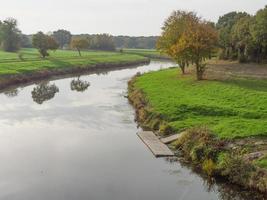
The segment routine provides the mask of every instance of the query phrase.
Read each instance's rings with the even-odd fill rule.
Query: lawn
[[[262,168],[263,168],[267,169],[267,156],[265,156],[265,157],[257,161],[256,160],[256,165]]]
[[[123,50],[125,53],[139,55],[151,58],[160,59],[169,59],[169,57],[160,53],[160,52],[155,49],[123,49]]]
[[[39,52],[35,49],[23,49],[18,53],[9,53],[0,51],[0,75],[11,75],[20,74],[31,73],[35,71],[48,70],[59,69],[69,67],[79,67],[88,66],[96,64],[107,63],[120,63],[136,61],[140,61],[144,60],[144,57],[137,55],[127,54],[123,54],[116,52],[87,51],[83,51],[81,58],[78,53],[79,52],[74,51],[58,50],[49,52],[50,56],[45,59],[40,58]],[[19,58],[19,54],[21,55],[22,59]]]
[[[167,122],[178,132],[194,127],[205,126],[209,128],[214,134],[221,138],[241,138],[253,136],[267,136],[267,80],[243,78],[237,78],[229,80],[219,81],[196,81],[195,76],[191,75],[182,76],[176,68],[155,72],[151,72],[137,78],[137,82],[135,83],[135,87],[142,89],[153,111],[162,115]]]

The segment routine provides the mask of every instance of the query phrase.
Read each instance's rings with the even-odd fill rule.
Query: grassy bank
[[[88,66],[96,64],[107,63],[119,63],[137,61],[141,61],[145,59],[140,56],[136,55],[122,54],[114,52],[86,51],[82,52],[81,58],[76,51],[68,51],[58,50],[54,52],[53,51],[49,52],[50,56],[43,60],[35,49],[22,49],[19,54],[22,56],[22,59],[19,58],[18,53],[14,53],[0,52],[0,76],[5,75],[12,75],[24,73],[31,73],[37,71],[44,70],[48,70],[59,69],[69,67],[78,67]]]
[[[151,106],[154,110],[162,116],[175,131],[180,132],[186,129],[198,126],[206,126],[215,134],[221,138],[240,138],[252,136],[267,136],[267,80],[243,79],[236,79],[220,81],[203,81],[199,82],[195,81],[195,77],[190,75],[186,76],[179,75],[177,69],[171,69],[158,72],[149,73],[137,78],[136,87],[141,89],[148,98]]]
[[[115,52],[87,51],[82,52],[82,56],[78,56],[78,52],[74,51],[62,51],[64,50],[51,51],[49,52],[50,56],[45,59],[40,58],[38,51],[34,49],[23,49],[18,53],[9,53],[0,51],[0,88],[13,84],[26,82],[30,80],[35,79],[45,78],[54,75],[58,75],[76,72],[90,71],[90,69],[103,67],[108,68],[125,66],[135,64],[148,62],[148,59],[142,56],[135,55],[129,54],[123,54]]]
[[[208,80],[197,82],[193,74],[182,76],[177,68],[173,68],[156,72],[151,72],[140,76],[136,76],[133,80],[129,82],[129,98],[136,109],[137,119],[145,129],[151,129],[157,132],[162,136],[177,133],[184,132],[179,140],[176,141],[171,145],[174,151],[178,151],[183,154],[185,158],[198,168],[204,171],[210,176],[222,175],[228,177],[231,182],[236,183],[248,188],[253,188],[265,192],[267,191],[267,175],[266,171],[267,139],[267,80],[246,78],[234,78],[223,80]]]
[[[153,59],[164,59],[169,60],[170,58],[166,55],[161,54],[160,52],[154,49],[123,49],[123,53],[124,52],[128,54],[131,54],[138,55],[146,57]]]

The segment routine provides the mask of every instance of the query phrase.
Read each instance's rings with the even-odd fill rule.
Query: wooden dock
[[[174,154],[168,147],[168,146],[163,143],[153,132],[149,131],[142,131],[137,134],[140,138],[148,147],[156,157],[165,157],[174,156]]]

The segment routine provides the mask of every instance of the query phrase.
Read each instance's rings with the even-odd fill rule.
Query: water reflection
[[[35,87],[31,93],[32,93],[32,97],[33,101],[37,103],[38,104],[43,104],[43,102],[47,101],[54,98],[56,93],[60,92],[59,91],[59,88],[54,84],[49,84],[49,82],[43,82],[45,83],[41,83]]]
[[[4,93],[6,96],[11,98],[15,97],[19,94],[19,90],[17,89],[11,89],[9,90],[4,92]]]
[[[77,80],[75,79],[71,81],[71,89],[72,91],[83,92],[87,90],[90,85],[90,83],[86,81],[80,80],[80,78],[79,76]]]
[[[167,158],[169,157],[165,158],[166,162],[176,165],[179,162],[182,168],[183,167],[190,168],[193,174],[197,175],[197,176],[201,177],[202,183],[203,188],[209,193],[217,193],[218,195],[218,199],[221,200],[264,200],[266,199],[265,195],[262,194],[257,192],[243,189],[237,185],[232,184],[230,183],[226,180],[219,179],[209,178],[200,172],[193,168],[190,164],[183,161],[182,158],[177,157]],[[180,170],[171,170],[168,174],[179,176],[181,172]]]
[[[33,199],[46,200],[71,200],[75,199],[112,200],[132,200],[141,199],[150,200],[175,199],[198,200],[223,200],[234,199],[241,200],[260,199],[245,193],[228,184],[211,182],[186,166],[175,160],[166,161],[162,159],[155,159],[147,148],[136,135],[137,130],[134,121],[134,111],[125,98],[127,90],[127,81],[138,72],[143,72],[173,66],[173,63],[152,62],[149,66],[141,66],[137,68],[121,69],[101,75],[94,74],[57,80],[36,85],[29,85],[17,91],[8,91],[7,95],[14,96],[18,94],[16,98],[9,99],[4,95],[0,95],[0,138],[0,156],[1,160],[0,173],[0,182],[1,188],[0,199],[25,200]],[[53,100],[45,103],[41,106],[36,106],[33,100],[39,105],[57,95]],[[90,92],[82,92],[90,88]],[[87,87],[90,80],[91,86]]]

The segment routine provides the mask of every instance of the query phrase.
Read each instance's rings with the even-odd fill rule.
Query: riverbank
[[[70,74],[77,73],[81,73],[99,70],[120,68],[128,66],[132,66],[149,63],[149,59],[141,56],[135,55],[124,54],[113,52],[106,52],[86,51],[82,52],[81,58],[75,51],[64,51],[60,50],[55,52],[49,52],[51,56],[45,59],[41,59],[37,51],[33,49],[23,49],[19,54],[13,53],[0,52],[0,90],[10,86],[18,84],[27,83],[32,81],[36,81],[49,78],[53,76],[65,75]]]
[[[267,131],[267,93],[266,88],[267,84],[267,80],[247,78],[234,78],[223,80],[207,80],[199,82],[195,81],[194,75],[190,73],[184,76],[179,73],[177,68],[163,70],[136,76],[129,83],[129,98],[136,110],[136,114],[137,120],[144,129],[148,129],[157,132],[160,136],[164,136],[184,132],[179,140],[171,144],[171,148],[196,167],[204,172],[209,176],[222,176],[227,177],[229,181],[250,189],[255,189],[265,193],[267,192]]]

